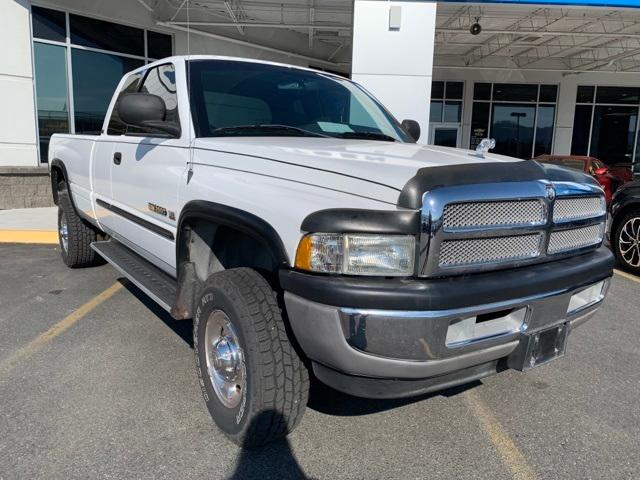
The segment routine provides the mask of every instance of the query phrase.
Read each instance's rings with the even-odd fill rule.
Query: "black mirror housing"
[[[421,133],[421,129],[419,123],[414,120],[406,119],[402,121],[401,125],[403,128],[409,135],[413,140],[417,142],[420,137]]]
[[[165,121],[166,115],[166,110],[164,102],[161,97],[152,94],[139,92],[140,93],[130,93],[124,94],[118,103],[118,113],[121,119],[125,124],[140,127],[153,128],[164,132],[176,137],[180,137],[180,130],[179,126]]]

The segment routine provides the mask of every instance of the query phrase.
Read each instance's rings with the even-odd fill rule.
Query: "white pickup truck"
[[[222,57],[194,56],[163,59],[131,72],[122,79],[108,109],[101,135],[53,135],[49,152],[54,199],[58,206],[61,255],[69,268],[91,266],[101,256],[177,319],[193,319],[196,370],[206,404],[217,425],[232,439],[242,445],[259,445],[289,433],[301,419],[307,400],[310,374],[339,391],[370,398],[397,398],[447,388],[509,368],[525,370],[563,356],[570,331],[590,317],[603,302],[612,272],[612,254],[602,246],[606,214],[603,192],[591,178],[577,171],[473,151],[418,145],[419,127],[412,121],[397,122],[382,105],[356,83],[331,74],[286,65]]]

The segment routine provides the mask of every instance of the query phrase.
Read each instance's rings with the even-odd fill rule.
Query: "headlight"
[[[300,269],[309,271],[325,273],[338,273],[352,275],[387,276],[408,276],[414,274],[415,244],[415,237],[410,235],[339,234],[323,233],[315,233],[304,236],[300,242],[296,255],[295,266]]]

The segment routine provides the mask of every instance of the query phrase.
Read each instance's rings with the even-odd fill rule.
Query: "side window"
[[[126,134],[128,130],[127,126],[123,123],[118,114],[118,106],[123,95],[127,93],[137,92],[140,83],[144,72],[133,74],[128,77],[118,95],[118,97],[109,121],[107,132],[108,135],[122,135]]]
[[[170,64],[166,64],[150,69],[145,77],[139,92],[149,93],[161,97],[165,104],[166,112],[165,121],[179,125],[179,121],[174,66]],[[141,128],[140,131],[145,134],[155,134],[160,133],[156,130],[152,129]]]

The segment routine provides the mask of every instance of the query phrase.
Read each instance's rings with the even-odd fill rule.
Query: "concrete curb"
[[[58,236],[58,232],[54,230],[0,230],[0,243],[40,244],[59,244]]]

